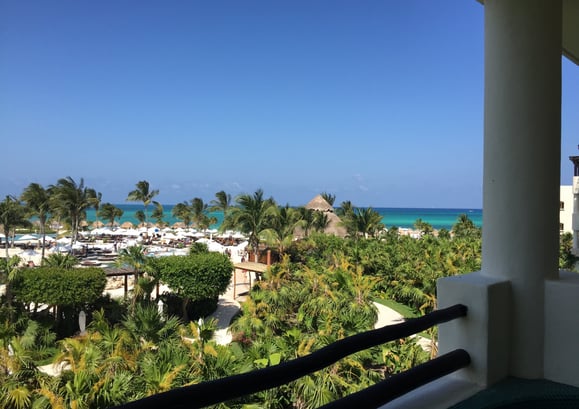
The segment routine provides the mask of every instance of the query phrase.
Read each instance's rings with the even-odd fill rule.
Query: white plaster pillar
[[[561,30],[562,11],[561,0],[486,0],[484,5],[485,17],[485,63],[483,217],[483,247],[482,274],[510,281],[512,294],[511,312],[510,375],[526,378],[539,378],[543,376],[544,321],[544,284],[546,279],[556,279],[558,275],[561,97]]]

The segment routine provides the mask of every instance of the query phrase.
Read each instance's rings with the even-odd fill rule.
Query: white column
[[[526,378],[539,378],[543,376],[544,318],[544,279],[556,279],[558,275],[558,259],[561,103],[561,27],[562,11],[561,0],[485,0],[485,86],[483,208],[483,248],[482,275],[511,280],[512,298],[510,361],[510,375]]]

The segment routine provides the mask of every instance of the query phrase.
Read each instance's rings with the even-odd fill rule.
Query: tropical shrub
[[[14,292],[16,300],[28,306],[34,303],[35,309],[40,305],[45,304],[54,308],[54,316],[56,320],[56,330],[60,336],[67,336],[78,330],[77,318],[80,310],[88,310],[91,304],[101,297],[106,284],[106,276],[104,270],[97,268],[76,268],[68,269],[55,267],[23,268],[14,283]]]
[[[106,276],[104,270],[97,268],[78,268],[70,269],[47,267],[37,267],[39,268],[24,269],[20,272],[14,284],[15,295],[19,301],[26,303],[38,303],[56,306],[80,306],[95,302],[103,293],[106,283]]]
[[[573,253],[573,235],[570,233],[565,233],[560,236],[559,266],[559,268],[569,270],[575,270],[575,264],[577,261],[577,257]]]
[[[148,268],[158,273],[163,281],[183,299],[182,310],[183,319],[188,320],[187,308],[190,301],[217,300],[218,296],[227,290],[232,276],[233,265],[227,256],[213,252],[201,253],[186,256],[171,256],[152,259]]]

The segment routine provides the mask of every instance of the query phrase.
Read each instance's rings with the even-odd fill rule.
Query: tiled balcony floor
[[[509,378],[494,385],[490,388],[479,392],[471,397],[448,409],[509,409],[513,408],[520,409],[556,409],[579,408],[579,388],[567,385],[544,380],[527,380],[516,378]]]

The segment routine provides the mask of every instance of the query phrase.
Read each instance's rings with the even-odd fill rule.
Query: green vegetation
[[[106,283],[105,272],[99,268],[73,268],[69,269],[48,267],[22,269],[14,283],[14,290],[15,298],[26,305],[33,303],[38,303],[62,307],[78,307],[95,302],[103,293]]]
[[[201,252],[192,254],[187,257],[177,256],[171,256],[151,259],[148,267],[149,271],[158,273],[162,281],[175,291],[182,299],[182,315],[184,319],[188,319],[187,307],[190,301],[197,302],[207,300],[213,300],[216,308],[218,296],[225,292],[230,283],[233,270],[233,265],[227,256],[217,253]]]
[[[374,302],[385,306],[395,311],[401,315],[406,318],[414,318],[420,316],[416,312],[409,307],[403,304],[397,302],[391,299],[374,299]]]
[[[336,341],[373,328],[377,315],[374,299],[410,318],[436,309],[436,280],[442,277],[475,271],[481,268],[481,231],[463,214],[452,229],[436,232],[428,223],[417,219],[416,226],[422,234],[418,239],[400,235],[394,227],[385,232],[377,212],[370,208],[360,209],[346,201],[336,210],[348,235],[344,238],[322,233],[329,220],[323,212],[281,206],[258,190],[253,195],[243,194],[233,200],[227,193],[219,191],[209,208],[199,197],[174,207],[173,212],[186,224],[202,228],[211,224],[210,209],[224,211],[224,226],[247,233],[255,254],[270,248],[280,259],[258,279],[231,325],[232,343],[220,346],[211,338],[217,323],[206,318],[230,283],[233,266],[226,256],[208,252],[205,244],[195,243],[187,256],[147,258],[143,247],[129,247],[121,252],[118,263],[133,268],[136,283],[130,300],[119,302],[102,296],[105,280],[103,270],[91,268],[75,269],[73,256],[55,254],[46,258],[43,268],[18,268],[19,258],[4,259],[0,266],[3,282],[8,284],[0,309],[0,408],[106,408],[178,387],[258,369],[306,355]],[[403,339],[351,355],[329,367],[283,386],[221,404],[221,408],[263,407],[274,408],[315,408],[367,387],[430,358],[412,339]],[[21,201],[8,196],[0,205],[0,216],[7,236],[26,223],[27,214],[40,218],[49,204],[48,218],[65,221],[74,233],[87,207],[100,207],[99,216],[113,223],[119,214],[95,192],[67,177],[48,189],[30,185]],[[152,199],[159,193],[142,180],[126,199],[154,205],[153,218],[162,219],[162,209]],[[562,236],[560,265],[571,269],[574,264],[569,236]],[[38,365],[53,362],[61,371],[52,377],[39,371]],[[80,308],[86,312],[89,323],[85,332],[80,333],[76,324]],[[173,291],[152,295],[157,283],[167,284]],[[296,228],[304,231],[304,239],[292,240]],[[146,210],[140,216],[144,222],[149,218]],[[333,204],[335,196],[323,194]],[[435,341],[436,330],[427,334]],[[157,301],[165,303],[161,313]]]

